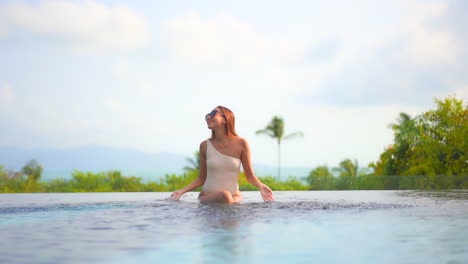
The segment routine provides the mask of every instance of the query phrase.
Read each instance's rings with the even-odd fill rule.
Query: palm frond
[[[185,166],[184,165],[183,170],[188,171],[195,170],[193,167],[187,166]]]
[[[284,140],[289,139],[297,138],[300,137],[304,137],[304,136],[303,132],[294,132],[288,135],[283,138]]]
[[[275,137],[273,131],[267,128],[267,129],[258,130],[256,131],[256,135],[263,135],[261,134],[267,135],[271,137]]]
[[[194,152],[194,156],[193,158],[187,157],[186,160],[191,166],[187,166],[183,167],[183,170],[189,171],[192,170],[199,170],[200,166],[199,152],[198,150]]]
[[[412,120],[411,116],[408,114],[404,112],[400,112],[398,117],[397,119],[397,123],[391,123],[388,125],[388,129],[389,128],[396,131],[401,129],[402,127],[410,121]]]

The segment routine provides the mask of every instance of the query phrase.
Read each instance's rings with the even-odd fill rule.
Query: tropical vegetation
[[[113,170],[95,173],[94,172],[72,171],[72,179],[57,179],[42,182],[21,172],[7,171],[0,165],[0,192],[7,193],[34,192],[169,192],[181,189],[189,184],[198,177],[198,170],[189,170],[180,175],[172,174],[166,174],[164,177],[157,180],[144,183],[140,177],[130,176],[123,176],[120,171]],[[272,177],[258,177],[273,190],[307,190],[308,188],[301,180],[291,177],[281,183]],[[240,190],[257,190],[259,189],[247,182],[244,172],[239,175],[239,186]],[[202,188],[198,188],[193,191],[200,191]]]
[[[428,190],[449,189],[468,189],[468,106],[454,96],[450,96],[442,100],[435,99],[437,108],[412,117],[406,113],[400,113],[396,123],[388,125],[394,132],[394,143],[384,150],[377,161],[370,163],[368,167],[360,167],[356,159],[344,159],[335,167],[329,167],[325,164],[320,165],[311,171],[306,178],[290,177],[282,181],[272,176],[258,178],[274,191],[283,190],[387,190],[424,189]],[[133,176],[125,176],[119,171],[113,170],[99,173],[74,171],[71,179],[57,179],[50,181],[41,181],[43,167],[35,160],[31,160],[19,171],[7,170],[0,165],[0,192],[128,192],[175,191],[187,185],[199,176],[199,155],[196,151],[194,159],[188,158],[190,166],[186,166],[183,175],[167,174],[161,179],[144,183],[141,178]],[[283,138],[284,121],[276,116],[263,132],[256,131],[260,134],[267,134],[277,139],[278,146]],[[246,181],[245,174],[241,173],[239,180],[240,190],[256,190],[258,189]],[[300,131],[290,135],[299,135]]]

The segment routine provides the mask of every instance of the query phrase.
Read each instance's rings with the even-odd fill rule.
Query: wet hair
[[[217,107],[222,114],[223,114],[226,121],[225,127],[226,135],[231,136],[238,136],[235,130],[235,117],[233,112],[229,109],[223,106],[217,106],[216,109]],[[215,137],[215,133],[212,129],[212,133],[211,138],[214,139]]]

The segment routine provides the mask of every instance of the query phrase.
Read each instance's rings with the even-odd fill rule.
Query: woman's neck
[[[227,135],[224,129],[218,129],[220,130],[215,130],[215,140],[218,142],[223,142],[228,141],[231,137]]]

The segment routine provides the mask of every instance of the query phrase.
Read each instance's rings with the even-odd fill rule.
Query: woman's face
[[[213,128],[224,125],[225,121],[224,117],[220,114],[221,113],[220,109],[216,108],[214,108],[210,113],[213,111],[218,111],[220,113],[217,113],[212,117],[208,117],[208,119],[206,120],[208,128],[212,129]]]

